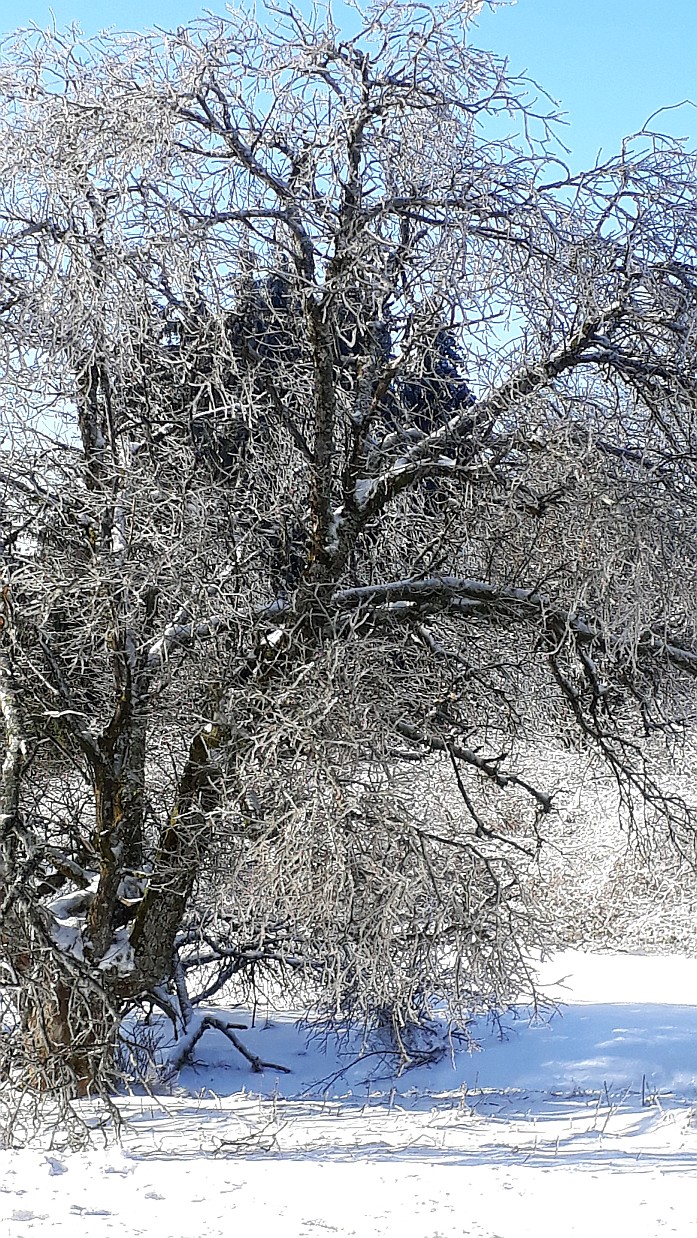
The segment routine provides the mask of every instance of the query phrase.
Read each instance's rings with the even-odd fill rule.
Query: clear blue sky
[[[477,43],[509,58],[511,70],[525,69],[564,107],[570,122],[564,136],[577,166],[592,164],[600,147],[607,156],[616,152],[623,137],[639,129],[654,110],[689,98],[697,105],[697,0],[520,0],[514,5],[481,14]],[[697,107],[685,107],[657,118],[653,126],[687,139],[697,148]]]
[[[514,5],[483,13],[472,41],[508,57],[513,71],[528,70],[568,112],[571,124],[564,134],[575,166],[592,163],[600,147],[608,155],[616,151],[622,136],[638,129],[654,109],[689,98],[697,101],[697,0],[563,0],[520,0]],[[88,34],[109,26],[133,30],[154,26],[173,28],[200,14],[203,6],[187,0],[0,0],[0,32],[31,23],[50,24],[52,10],[59,26],[76,20]],[[661,125],[697,144],[697,108],[683,108],[660,119]],[[207,9],[224,12],[223,0],[208,0]]]

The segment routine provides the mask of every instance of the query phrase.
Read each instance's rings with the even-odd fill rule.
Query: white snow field
[[[200,1059],[182,1074],[172,1094],[124,1101],[129,1123],[119,1144],[103,1143],[73,1154],[34,1148],[0,1151],[0,1235],[21,1238],[47,1233],[59,1238],[147,1235],[156,1238],[297,1238],[318,1235],[415,1238],[517,1238],[697,1235],[697,960],[677,956],[597,955],[568,951],[543,964],[540,979],[546,995],[562,1004],[549,1022],[532,1019],[522,1003],[498,1028],[480,1028],[481,1052],[456,1047],[437,1064],[395,1077],[382,1057],[360,1053],[360,1040],[310,1042],[290,1016],[270,1011],[244,1038],[263,1057],[291,1066],[292,1074],[255,1075],[223,1036],[209,1032],[196,1048]]]

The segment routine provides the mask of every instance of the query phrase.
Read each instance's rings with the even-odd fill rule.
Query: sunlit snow
[[[298,1238],[318,1234],[431,1238],[512,1238],[628,1233],[633,1238],[697,1233],[694,1183],[697,1164],[697,960],[673,956],[595,955],[569,951],[542,964],[539,979],[550,1006],[537,1018],[524,1001],[497,1026],[479,1026],[481,1050],[473,1053],[454,1042],[437,1064],[397,1074],[387,1059],[355,1035],[311,1039],[287,1011],[260,1010],[244,1042],[257,1053],[291,1067],[291,1075],[255,1075],[223,1036],[209,1032],[196,1048],[197,1058],[170,1092],[123,1102],[129,1121],[120,1143],[96,1143],[88,1152],[70,1153],[44,1147],[0,1152],[0,1233],[15,1238],[48,1232],[59,1238],[152,1235],[158,1238],[228,1237],[231,1233]]]

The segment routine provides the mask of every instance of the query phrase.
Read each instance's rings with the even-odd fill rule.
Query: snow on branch
[[[199,640],[209,640],[229,630],[229,621],[219,618],[198,622],[192,621],[186,608],[182,608],[173,621],[167,625],[161,635],[151,642],[148,649],[148,665],[153,666],[163,664],[173,649],[189,647]]]
[[[580,651],[585,671],[590,675],[596,673],[587,647],[604,651],[610,646],[609,633],[594,619],[554,605],[548,595],[531,588],[499,586],[488,582],[451,576],[406,579],[374,585],[360,586],[336,591],[333,600],[337,608],[388,607],[393,611],[406,608],[414,613],[425,611],[460,613],[471,616],[506,612],[506,616],[538,623],[543,631],[553,635],[559,643],[569,636]],[[643,631],[637,639],[637,653],[656,661],[665,661],[692,675],[697,675],[697,651],[649,631]]]

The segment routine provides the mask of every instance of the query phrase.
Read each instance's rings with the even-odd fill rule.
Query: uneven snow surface
[[[398,1235],[402,1238],[531,1238],[618,1235],[641,1238],[697,1232],[697,959],[565,953],[543,964],[540,977],[545,994],[560,1006],[548,1021],[533,1019],[523,1004],[497,1027],[480,1028],[481,1053],[456,1047],[437,1064],[395,1077],[382,1056],[362,1053],[359,1039],[310,1043],[291,1018],[272,1011],[242,1038],[252,1050],[292,1068],[292,1074],[255,1076],[223,1037],[209,1032],[196,1049],[200,1057],[171,1095],[126,1100],[130,1122],[121,1143],[72,1154],[35,1149],[0,1151],[0,1236],[22,1238],[51,1232],[57,1238],[151,1235],[155,1238],[200,1238]]]

